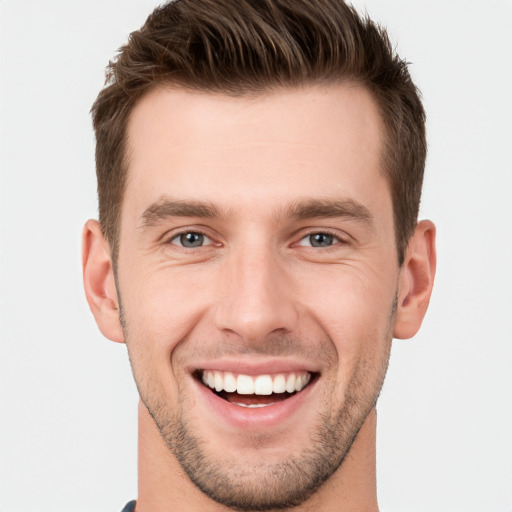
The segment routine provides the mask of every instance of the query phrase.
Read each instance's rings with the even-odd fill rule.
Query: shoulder
[[[129,502],[128,502],[122,510],[121,512],[133,512],[135,509],[136,501],[134,500]]]

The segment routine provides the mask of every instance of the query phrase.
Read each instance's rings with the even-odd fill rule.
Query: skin
[[[345,84],[328,87],[287,90],[255,98],[239,98],[162,88],[151,90],[134,108],[128,128],[129,175],[121,212],[117,288],[109,248],[96,221],[87,222],[84,232],[84,280],[87,297],[100,329],[109,339],[126,343],[141,399],[139,410],[139,481],[138,512],[221,510],[273,510],[287,505],[298,511],[377,511],[375,472],[376,401],[385,375],[392,337],[409,338],[417,332],[427,308],[435,271],[434,224],[420,221],[399,269],[394,236],[392,200],[381,166],[383,131],[378,109],[370,94],[360,86]],[[256,419],[242,428],[224,418],[207,400],[193,372],[204,367],[215,368],[225,364],[246,369],[300,367],[317,375],[297,408],[269,425]],[[183,233],[202,233],[204,244],[192,248],[180,245]],[[314,246],[314,233],[330,236],[324,246]]]

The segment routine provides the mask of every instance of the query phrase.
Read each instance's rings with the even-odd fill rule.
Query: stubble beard
[[[140,393],[142,401],[155,422],[163,440],[190,479],[206,496],[223,505],[237,511],[267,511],[292,508],[306,502],[341,466],[367,416],[375,406],[385,376],[388,358],[386,358],[377,381],[370,391],[363,375],[353,379],[347,389],[343,403],[337,412],[331,416],[325,413],[319,413],[308,447],[299,455],[271,463],[263,458],[239,461],[231,461],[228,456],[220,461],[209,454],[206,441],[196,433],[190,415],[180,405],[181,415],[170,413],[168,404],[155,400],[156,394],[147,391],[151,388],[145,387],[146,393]],[[255,436],[249,442],[255,446],[262,440]]]
[[[263,458],[232,462],[227,459],[220,461],[214,460],[208,455],[205,442],[196,435],[186,415],[181,418],[163,419],[157,412],[160,407],[147,407],[156,424],[165,443],[190,479],[206,496],[223,505],[237,511],[267,511],[293,508],[307,501],[341,466],[367,416],[373,408],[381,386],[372,400],[364,403],[354,396],[348,395],[343,405],[333,419],[325,414],[319,414],[317,425],[312,433],[308,447],[300,456],[296,456],[272,463]],[[260,440],[256,437],[249,442],[255,446]]]
[[[319,411],[308,447],[298,456],[291,456],[278,462],[271,463],[263,458],[240,461],[232,461],[227,458],[218,461],[208,453],[207,442],[196,433],[189,412],[184,406],[183,394],[177,391],[182,401],[178,405],[181,415],[170,410],[167,402],[159,400],[158,383],[151,382],[151,377],[136,374],[130,350],[129,354],[141,399],[154,421],[166,445],[190,479],[205,495],[222,505],[240,512],[281,510],[295,507],[307,501],[341,466],[368,415],[375,406],[383,384],[388,364],[392,337],[391,332],[396,310],[396,301],[392,309],[385,338],[375,342],[386,343],[378,361],[365,360],[359,365],[347,387],[342,404],[334,414]],[[371,383],[367,377],[367,369],[376,364],[377,368]],[[122,317],[128,348],[130,345],[124,317]],[[256,446],[260,440],[256,436],[250,441]],[[329,404],[324,404],[323,410],[330,411]]]

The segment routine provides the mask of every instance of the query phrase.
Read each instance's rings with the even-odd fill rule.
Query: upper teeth
[[[279,393],[300,391],[307,385],[311,378],[311,374],[307,372],[302,372],[282,374],[252,376],[240,374],[236,375],[230,372],[214,371],[206,370],[202,372],[202,380],[205,385],[217,391],[236,392],[239,394],[271,395],[273,393]]]

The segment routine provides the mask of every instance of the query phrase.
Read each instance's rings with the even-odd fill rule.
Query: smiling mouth
[[[305,389],[318,375],[307,371],[257,375],[253,376],[215,370],[199,370],[196,374],[197,379],[219,397],[237,406],[251,408],[267,407],[284,401]]]

